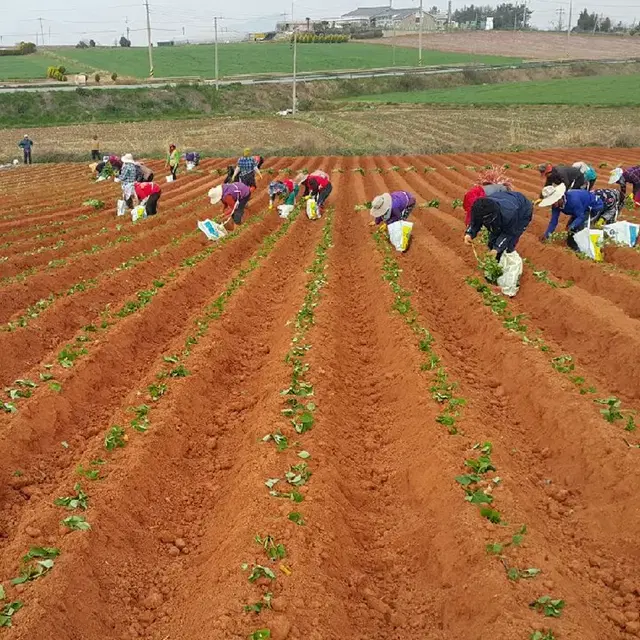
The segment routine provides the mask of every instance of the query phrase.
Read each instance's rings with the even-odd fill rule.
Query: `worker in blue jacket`
[[[464,240],[466,244],[470,244],[484,226],[489,231],[489,239],[488,243],[489,253],[495,256],[498,261],[504,252],[510,253],[514,251],[520,238],[532,220],[533,212],[533,205],[523,194],[514,191],[496,192],[490,196],[477,199],[471,209],[471,222],[466,231]]]
[[[539,205],[541,207],[552,207],[550,223],[540,240],[547,240],[556,229],[559,221],[559,217],[562,212],[570,217],[567,226],[568,235],[567,245],[575,251],[579,250],[573,238],[574,234],[583,229],[587,224],[589,217],[596,219],[604,210],[605,204],[603,200],[594,193],[583,189],[571,189],[567,191],[565,184],[544,187],[542,194],[543,198]]]

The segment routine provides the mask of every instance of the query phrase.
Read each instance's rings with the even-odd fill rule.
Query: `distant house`
[[[416,8],[395,8],[387,6],[361,7],[342,16],[340,21],[343,25],[348,24],[356,25],[364,28],[379,29],[387,31],[395,29],[399,31],[418,31],[420,27],[420,10]],[[435,16],[423,11],[422,16],[423,31],[434,31],[438,28]]]

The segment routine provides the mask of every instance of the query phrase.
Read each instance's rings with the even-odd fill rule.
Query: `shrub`
[[[115,71],[111,76],[112,81],[115,82],[117,81],[118,75]]]
[[[96,73],[94,77],[94,79],[96,83],[100,83],[101,77],[99,73]]]
[[[47,70],[47,78],[55,79],[62,82],[67,80],[66,72],[66,68],[62,66],[54,67],[56,66],[50,66]]]

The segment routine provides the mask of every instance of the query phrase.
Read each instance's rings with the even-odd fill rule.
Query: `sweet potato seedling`
[[[248,577],[249,582],[254,583],[261,578],[265,578],[271,581],[276,581],[276,574],[268,567],[253,564],[251,568],[251,571]],[[251,565],[245,564],[241,566],[243,570],[246,571],[250,568]]]
[[[276,446],[277,452],[282,452],[286,450],[289,445],[287,437],[283,435],[280,431],[274,433],[265,435],[262,440],[264,442],[274,442]],[[284,410],[282,411],[292,411],[292,415],[294,410]]]
[[[463,205],[463,201],[460,199],[454,199],[452,202],[452,208],[454,211],[458,208],[461,208]]]
[[[299,512],[292,512],[288,514],[288,519],[299,526],[303,526],[306,524],[304,519],[301,513]]]
[[[289,470],[285,474],[286,481],[290,484],[297,487],[303,486],[308,481],[312,474],[308,467],[307,463],[304,462],[297,465],[292,465]]]
[[[77,474],[86,478],[90,480],[94,481],[99,479],[99,473],[100,473],[98,469],[85,469],[81,464],[76,469]]]
[[[159,384],[153,384],[148,387],[149,394],[153,401],[157,401],[167,392],[167,386],[163,382]]]
[[[75,530],[82,531],[87,531],[91,529],[91,525],[86,521],[84,517],[80,516],[70,516],[60,521],[62,525],[73,531]]]
[[[244,606],[243,609],[246,613],[247,612],[259,613],[265,608],[271,609],[271,603],[273,596],[272,592],[268,592],[262,596],[262,600],[253,604]]]
[[[108,451],[112,451],[118,448],[125,448],[127,437],[124,428],[118,425],[113,425],[104,438],[104,446]]]
[[[530,607],[543,614],[547,617],[560,617],[565,605],[565,601],[560,599],[554,599],[547,595],[539,598],[530,604]]]
[[[552,630],[547,630],[541,631],[539,630],[531,631],[530,640],[556,640],[556,636]]]
[[[260,629],[255,631],[248,636],[248,640],[267,640],[271,638],[271,631],[267,628],[263,628],[265,629]]]
[[[4,627],[8,628],[12,626],[12,618],[15,613],[23,607],[23,603],[20,601],[14,601],[5,605],[0,608],[0,628]]]
[[[20,576],[11,580],[12,585],[18,585],[35,580],[47,574],[54,567],[54,559],[60,554],[60,550],[56,548],[42,547],[32,547],[26,555],[22,559],[23,566]]]
[[[286,556],[286,550],[284,545],[276,542],[272,536],[267,535],[263,538],[256,534],[255,542],[259,545],[263,547],[270,560],[274,561],[284,559]]]
[[[480,515],[488,520],[494,524],[498,524],[502,522],[501,514],[496,510],[489,507],[484,507],[480,509]]]
[[[76,483],[74,486],[75,496],[55,498],[54,503],[55,506],[62,506],[69,510],[73,510],[77,509],[86,510],[88,505],[88,496],[82,489],[80,483]]]

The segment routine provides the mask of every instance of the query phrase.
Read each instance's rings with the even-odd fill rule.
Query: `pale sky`
[[[127,24],[131,30],[130,36],[134,45],[146,44],[146,24],[143,0],[113,0],[105,2],[82,2],[78,0],[4,0],[0,6],[0,30],[1,44],[10,45],[21,40],[35,41],[37,31],[39,44],[44,33],[45,44],[75,44],[81,39],[93,38],[98,44],[109,45],[126,32]],[[220,40],[239,38],[246,32],[273,29],[276,21],[291,15],[292,7],[290,0],[245,0],[241,2],[212,2],[208,0],[180,0],[172,3],[168,0],[149,0],[154,41],[185,37],[191,40],[205,40],[213,38],[213,17],[217,14],[220,18]],[[383,0],[372,1],[352,0],[325,0],[321,3],[308,0],[294,0],[295,18],[329,19],[337,17],[359,6],[373,6],[385,4]],[[614,4],[577,1],[574,7],[574,23],[578,13],[584,7],[609,16],[615,24],[619,19],[628,24],[640,17],[640,0],[613,0]],[[552,21],[557,20],[557,9],[564,7],[566,21],[570,0],[529,0],[528,4],[534,11],[532,24],[543,29],[549,28]],[[435,4],[446,11],[446,0],[424,0],[425,10]],[[394,7],[418,6],[418,0],[394,0]],[[453,0],[453,10],[471,2]],[[489,4],[488,0],[480,0],[477,4]],[[502,0],[492,0],[495,5]]]

